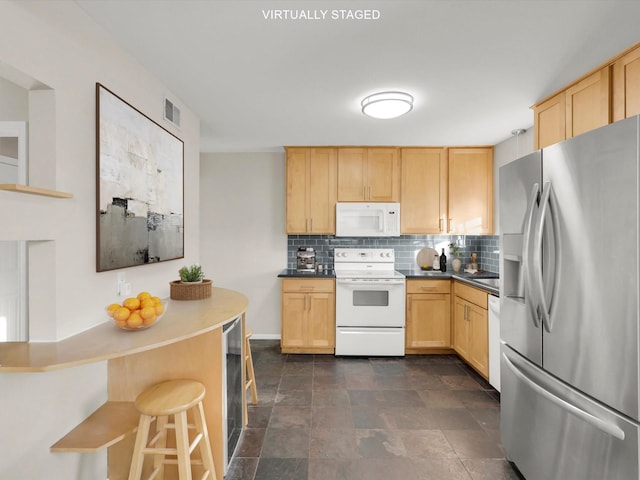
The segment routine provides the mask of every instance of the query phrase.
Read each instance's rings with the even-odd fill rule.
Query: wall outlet
[[[117,294],[120,296],[127,296],[131,295],[131,283],[126,281],[126,272],[119,272],[117,275]]]
[[[131,294],[131,283],[129,282],[122,282],[118,284],[118,295],[123,297],[130,296]]]

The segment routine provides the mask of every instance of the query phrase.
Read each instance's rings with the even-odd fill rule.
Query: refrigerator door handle
[[[532,267],[531,263],[530,252],[532,240],[534,218],[540,187],[538,183],[534,183],[529,199],[525,220],[523,238],[522,266],[525,292],[525,301],[531,313],[534,325],[537,329],[539,326],[538,315],[537,311],[538,301],[535,295],[534,288],[534,280]]]
[[[557,294],[557,289],[560,284],[558,276],[559,271],[558,264],[561,256],[557,201],[550,182],[545,182],[540,202],[540,212],[539,221],[536,231],[536,237],[534,241],[534,253],[533,262],[535,266],[535,272],[534,274],[543,326],[547,332],[551,333],[553,325],[551,319],[551,310],[555,304],[553,301]],[[553,263],[555,271],[553,276],[554,282],[551,294],[551,298],[547,299],[546,297],[543,279],[542,256],[542,241],[544,229],[544,225],[547,211],[550,211],[553,230],[553,238],[556,261]]]
[[[605,421],[589,413],[569,402],[555,395],[544,388],[530,378],[515,365],[514,365],[509,357],[503,351],[502,355],[506,365],[517,378],[531,388],[538,394],[556,405],[611,436],[623,441],[625,438],[625,433],[619,426]]]

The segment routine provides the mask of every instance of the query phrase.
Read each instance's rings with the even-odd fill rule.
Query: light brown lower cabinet
[[[413,280],[409,279],[406,283],[407,298],[406,305],[406,339],[405,350],[407,354],[418,353],[438,353],[438,349],[451,349],[451,309],[450,280]]]
[[[314,279],[286,278],[282,281],[281,353],[335,353],[335,283],[333,279]]]
[[[485,291],[471,287],[460,282],[454,282],[453,287],[454,292],[453,309],[453,347],[457,354],[485,378],[488,380],[488,295]]]

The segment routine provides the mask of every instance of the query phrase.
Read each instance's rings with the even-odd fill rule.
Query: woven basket
[[[170,298],[176,300],[198,300],[210,297],[212,292],[212,281],[209,279],[203,279],[202,282],[196,283],[184,283],[178,280],[170,282]]]

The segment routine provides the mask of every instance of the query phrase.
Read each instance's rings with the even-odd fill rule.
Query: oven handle
[[[340,279],[336,279],[337,284],[348,286],[367,286],[376,287],[380,288],[389,285],[404,285],[405,283],[404,279],[397,279],[385,281],[372,281],[362,280]]]

